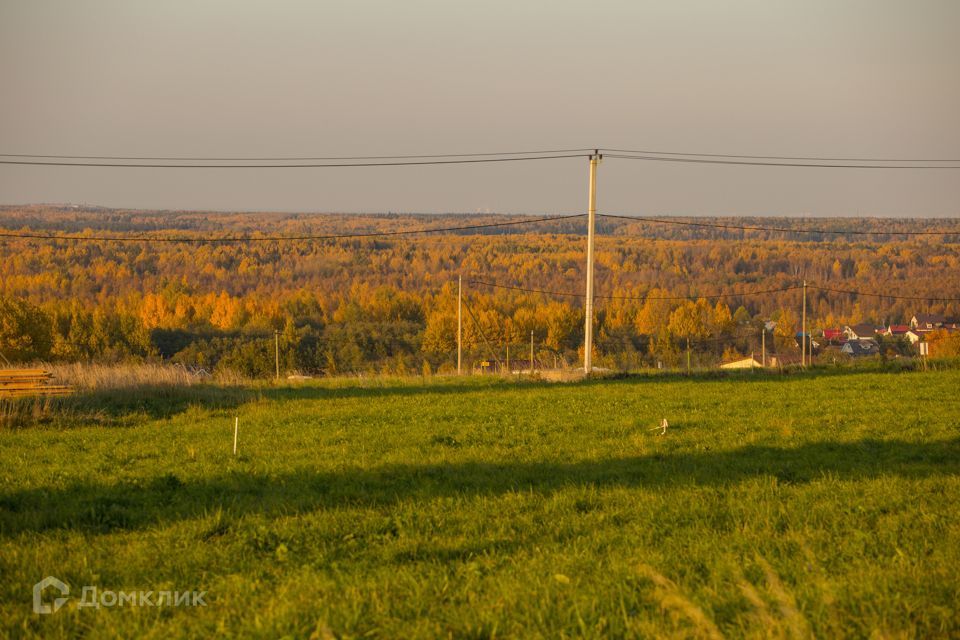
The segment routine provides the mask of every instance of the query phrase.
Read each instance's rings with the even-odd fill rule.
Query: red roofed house
[[[888,336],[901,337],[905,336],[910,329],[909,325],[890,325],[884,334]]]
[[[845,339],[845,335],[842,329],[838,328],[832,328],[828,329],[823,329],[823,337],[825,341],[830,342],[837,342],[841,341]]]

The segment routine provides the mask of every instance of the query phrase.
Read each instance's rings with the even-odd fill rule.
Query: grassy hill
[[[0,433],[0,634],[9,636],[176,637],[620,637],[660,635],[686,637],[922,637],[960,635],[960,371],[867,373],[838,370],[831,374],[710,379],[640,378],[561,385],[509,383],[491,379],[330,382],[227,390],[201,389],[105,402],[99,415]],[[205,591],[206,606],[77,608],[84,584],[102,591]],[[72,599],[57,613],[39,616],[31,611],[31,586],[49,574],[70,584]],[[239,455],[232,456],[234,415],[240,420]],[[653,430],[663,417],[671,424],[665,436]]]

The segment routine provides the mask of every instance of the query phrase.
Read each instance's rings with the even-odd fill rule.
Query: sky
[[[147,156],[322,156],[428,154],[598,147],[729,154],[847,157],[960,158],[960,3],[953,0],[760,0],[578,1],[326,0],[322,2],[214,0],[3,0],[0,4],[0,153]],[[587,207],[587,160],[580,158],[490,165],[328,169],[200,170],[0,166],[0,204],[69,203],[141,208],[334,212],[434,212],[579,213]],[[960,170],[919,171],[746,167],[654,163],[607,158],[598,170],[598,208],[601,212],[674,215],[960,216]]]

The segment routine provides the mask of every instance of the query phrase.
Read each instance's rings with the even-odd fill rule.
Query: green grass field
[[[0,635],[58,637],[501,637],[959,637],[960,624],[960,372],[837,373],[720,379],[638,378],[559,385],[440,379],[190,391],[108,400],[98,414],[0,433]],[[77,608],[82,584],[113,591],[206,591],[206,606]],[[73,598],[56,614],[32,613],[32,585],[49,574],[68,583]],[[239,456],[231,455],[234,414],[240,417]],[[665,436],[651,430],[664,416],[671,425]]]

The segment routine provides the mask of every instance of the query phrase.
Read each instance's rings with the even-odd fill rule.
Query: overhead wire
[[[467,304],[461,297],[461,303],[470,316],[488,349],[496,362],[500,365],[500,360],[495,350],[489,341],[483,329],[482,325],[473,312],[469,304]]]
[[[635,300],[639,301],[652,300],[687,300],[708,299],[720,299],[730,297],[744,297],[785,292],[793,290],[802,289],[802,285],[791,286],[772,289],[738,292],[728,292],[713,294],[682,296],[628,296],[594,295],[596,299],[621,300]],[[482,280],[467,280],[468,284],[533,293],[560,296],[582,298],[587,297],[582,293],[554,291],[501,284]]]
[[[904,165],[882,164],[852,164],[836,162],[832,163],[798,162],[723,159],[709,158],[689,158],[643,155],[634,155],[606,153],[604,158],[611,158],[646,161],[722,165],[761,166],[784,167],[829,168],[864,169],[960,169],[960,164],[954,165],[936,165],[926,164]]]
[[[19,165],[109,167],[156,168],[204,168],[217,169],[375,167],[505,162],[583,157],[585,152],[590,152],[589,157],[599,153],[600,149],[568,149],[455,154],[301,157],[258,157],[116,156],[84,156],[25,154],[0,154],[9,158],[40,158],[126,160],[171,160],[247,162],[253,160],[267,160],[272,164],[173,164],[114,162],[73,162],[22,160],[0,160],[0,164]],[[865,161],[873,163],[906,162],[960,162],[952,159],[838,158],[791,156],[759,156],[627,150],[621,149],[603,149],[607,157],[670,162],[706,162],[716,164],[746,164],[755,165],[772,164],[766,160],[801,160],[805,163],[772,163],[776,166],[816,166],[836,168],[960,168],[955,166],[816,164],[806,162],[823,160],[832,162]],[[840,235],[892,235],[915,236],[951,235],[960,231],[878,231],[850,229],[800,228],[753,225],[741,225],[606,214],[597,214],[606,218],[655,223],[739,230]],[[398,235],[433,232],[433,229],[397,232],[380,232],[365,234],[333,234],[322,236],[253,236],[191,239],[187,238],[103,237],[105,241],[158,242],[231,242],[328,239]],[[46,239],[68,239],[87,240],[86,236],[57,236],[53,234],[0,232],[0,237]],[[292,160],[331,160],[339,162],[284,164],[274,163]],[[499,225],[471,225],[434,230],[439,231],[453,231]],[[735,159],[756,159],[762,162]],[[682,158],[677,155],[698,156]],[[373,162],[367,160],[387,160]]]
[[[960,298],[948,298],[932,296],[909,296],[872,292],[868,292],[820,286],[808,283],[807,288],[826,292],[841,293],[860,296],[905,300],[933,302],[960,302]]]
[[[562,154],[500,157],[486,158],[469,158],[383,161],[305,163],[265,164],[183,164],[128,162],[78,162],[35,160],[0,160],[0,164],[7,165],[79,167],[142,168],[177,169],[279,169],[302,168],[339,168],[364,167],[418,166],[491,163],[530,161],[586,157],[583,153],[571,154]]]
[[[856,229],[835,229],[802,227],[798,228],[755,225],[739,225],[728,223],[703,222],[699,221],[611,214],[597,213],[598,217],[637,222],[645,222],[671,225],[716,228],[730,230],[738,230],[835,235],[884,235],[929,236],[956,235],[960,234],[960,230],[942,230],[900,231],[893,230],[875,231]]]
[[[539,155],[565,153],[582,153],[591,152],[605,154],[609,157],[632,156],[656,156],[668,158],[711,158],[739,160],[774,160],[804,162],[823,162],[840,163],[861,162],[873,164],[906,163],[960,163],[960,159],[928,158],[831,157],[821,156],[758,155],[634,149],[596,147],[590,148],[541,149],[537,150],[451,153],[338,156],[144,156],[8,153],[0,153],[0,157],[19,158],[107,160],[205,161],[222,161],[239,162],[262,161],[278,162],[295,161],[331,161],[454,158]]]
[[[0,231],[0,238],[103,242],[139,242],[146,243],[153,242],[176,243],[237,243],[256,242],[332,240],[383,237],[475,230],[567,220],[584,217],[588,214],[572,214],[499,222],[418,229],[331,234],[317,234],[274,236],[132,236],[111,236],[107,235],[85,236],[44,233],[25,233],[9,231]]]
[[[809,156],[757,155],[709,153],[624,149],[601,148],[600,151],[609,154],[623,154],[653,156],[686,156],[712,158],[721,158],[759,160],[780,160],[803,161],[836,162],[859,162],[880,163],[903,162],[915,163],[924,162],[939,162],[943,163],[954,162],[960,163],[960,159],[936,159],[896,158],[856,158]]]
[[[434,154],[379,155],[357,156],[323,156],[251,157],[247,156],[217,157],[177,156],[136,156],[27,154],[0,153],[0,157],[66,159],[113,160],[198,161],[224,161],[239,162],[262,161],[280,162],[291,161],[331,161],[420,159],[486,157],[539,155],[590,152],[596,150],[591,148],[581,148],[577,149],[563,149],[520,151]]]
[[[716,299],[735,297],[746,297],[779,293],[803,289],[803,285],[792,285],[786,287],[749,291],[735,291],[711,294],[680,296],[623,296],[595,295],[593,298],[613,300],[634,300],[638,301],[655,300],[683,300]],[[960,302],[960,298],[953,298],[922,296],[908,296],[825,287],[808,283],[806,288],[822,291],[883,298],[936,302]],[[474,285],[524,292],[567,297],[584,298],[586,294],[573,292],[556,291],[502,284],[483,280],[472,279],[465,282]]]

